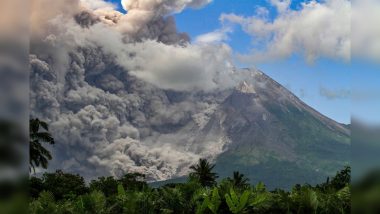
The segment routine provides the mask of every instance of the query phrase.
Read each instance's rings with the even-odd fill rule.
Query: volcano
[[[301,184],[305,183],[314,184],[324,181],[327,176],[334,175],[336,171],[349,164],[350,156],[350,132],[345,125],[336,122],[324,116],[307,105],[285,88],[260,71],[248,70],[252,78],[245,81],[224,100],[219,107],[225,119],[221,122],[226,134],[231,141],[226,150],[216,158],[216,170],[223,177],[231,175],[231,171],[236,169],[248,176],[252,182],[263,181],[271,188],[281,187],[285,189],[297,183]]]
[[[215,157],[216,171],[222,178],[231,176],[234,171],[238,171],[246,175],[252,183],[263,181],[269,189],[280,188],[288,189],[295,184],[316,184],[325,181],[328,176],[333,176],[339,170],[350,163],[350,131],[346,126],[326,117],[310,107],[285,88],[262,72],[254,69],[243,69],[237,72],[244,73],[245,79],[239,86],[223,94],[224,97],[211,114],[203,123],[198,136],[198,143],[207,141],[207,136],[218,135],[229,141],[224,145],[223,151]],[[185,180],[180,178],[164,182],[176,182]]]
[[[81,174],[88,180],[101,176],[111,175],[117,176],[127,172],[137,172],[146,174],[148,181],[163,181],[182,177],[188,174],[190,166],[197,162],[199,158],[206,158],[215,163],[217,172],[221,178],[232,175],[233,171],[239,171],[247,176],[253,184],[262,180],[270,188],[287,188],[297,183],[308,183],[312,184],[321,182],[349,163],[350,157],[350,132],[344,124],[340,124],[322,115],[307,105],[285,88],[257,69],[234,69],[232,76],[238,77],[236,86],[225,89],[208,91],[177,91],[161,89],[134,76],[110,60],[103,60],[101,66],[97,66],[93,56],[89,57],[88,50],[84,49],[76,53],[72,53],[70,68],[62,79],[48,62],[31,55],[31,115],[46,121],[51,125],[51,132],[58,143],[52,148],[54,158],[48,170],[62,169],[69,172]],[[98,58],[104,58],[101,52],[90,52]]]

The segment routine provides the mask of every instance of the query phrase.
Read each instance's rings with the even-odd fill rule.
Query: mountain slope
[[[232,175],[233,171],[237,170],[246,175],[253,184],[263,180],[269,188],[289,188],[297,183],[305,183],[314,184],[324,182],[327,176],[332,176],[340,169],[349,164],[350,156],[350,131],[344,126],[322,115],[305,104],[285,88],[260,71],[246,69],[238,72],[247,78],[236,88],[223,94],[221,100],[216,106],[207,120],[203,121],[202,126],[190,123],[192,128],[187,131],[197,137],[187,139],[195,145],[201,145],[205,142],[212,140],[216,136],[224,136],[223,152],[215,157],[216,171],[222,178]],[[182,177],[162,182],[157,182],[152,185],[158,185],[173,182],[182,182],[186,180]]]
[[[251,79],[243,83],[221,104],[220,109],[226,116],[223,125],[232,143],[228,145],[228,149],[216,158],[217,172],[223,176],[232,175],[232,170],[237,169],[248,176],[252,182],[265,181],[270,188],[279,187],[287,188],[296,183],[317,183],[323,181],[345,165],[349,165],[350,151],[349,130],[342,125],[320,114],[308,106],[279,84],[261,72],[250,71],[255,73]]]

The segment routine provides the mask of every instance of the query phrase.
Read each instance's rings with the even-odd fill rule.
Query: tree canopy
[[[46,173],[40,178],[30,177],[30,192],[32,197],[29,208],[30,213],[100,213],[104,214],[113,213],[153,213],[207,214],[226,213],[325,213],[350,213],[351,207],[351,200],[350,169],[346,168],[339,172],[327,182],[314,186],[306,184],[302,185],[296,185],[289,191],[277,189],[269,192],[262,181],[251,186],[243,175],[237,171],[233,173],[231,178],[226,178],[216,182],[217,175],[212,173],[212,165],[201,159],[198,164],[191,168],[197,179],[190,176],[186,183],[174,183],[154,188],[147,183],[143,175],[136,173],[128,173],[120,178],[108,177],[101,177],[93,181],[87,186],[81,176],[57,171],[53,173]]]

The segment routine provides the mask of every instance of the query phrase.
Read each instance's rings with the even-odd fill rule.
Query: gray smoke
[[[148,33],[155,32],[153,26],[153,31],[148,27],[150,23],[159,23],[160,25],[164,24],[164,28],[160,28],[166,31],[170,31],[170,34],[175,33],[176,31],[175,25],[173,25],[172,21],[167,22],[167,24],[163,22],[163,18],[174,13],[179,13],[187,7],[194,8],[200,8],[207,4],[211,2],[211,0],[146,0],[121,0],[124,9],[128,12],[123,16],[121,16],[120,21],[120,29],[124,32],[131,34],[137,34],[142,31]]]
[[[222,45],[189,44],[185,34],[177,33],[174,18],[165,16],[182,10],[186,7],[200,7],[209,1],[167,1],[145,1],[153,4],[150,10],[156,14],[145,22],[139,22],[138,31],[127,31],[124,24],[138,24],[125,21],[135,6],[128,6],[126,15],[114,10],[111,5],[102,1],[77,1],[73,0],[65,4],[61,1],[48,14],[43,14],[43,10],[33,10],[34,20],[30,60],[31,76],[30,81],[31,92],[30,97],[31,115],[47,121],[56,140],[57,144],[53,147],[54,159],[50,169],[60,168],[66,171],[82,173],[87,179],[102,175],[117,175],[127,172],[140,172],[146,174],[150,180],[161,180],[185,174],[190,166],[201,157],[214,158],[223,151],[229,139],[221,133],[221,129],[204,126],[210,121],[219,104],[228,94],[230,88],[234,87],[237,81],[229,59],[229,46]],[[46,0],[33,1],[39,6],[47,4]],[[74,11],[68,10],[70,3]],[[169,2],[160,4],[156,2]]]
[[[186,99],[172,101],[170,93],[160,89],[133,76],[99,50],[88,48],[78,48],[75,53],[70,53],[70,64],[65,77],[65,84],[60,84],[56,74],[49,62],[39,58],[35,54],[30,56],[32,72],[31,81],[31,114],[46,120],[51,124],[51,130],[58,143],[54,148],[55,152],[55,159],[53,163],[53,168],[62,168],[67,171],[81,172],[87,177],[108,174],[116,175],[121,172],[141,172],[147,174],[150,179],[155,180],[167,179],[174,175],[181,175],[185,173],[189,166],[201,157],[214,157],[222,151],[222,146],[229,141],[215,135],[211,137],[211,141],[199,142],[197,137],[190,137],[186,129],[190,127],[198,127],[199,120],[208,120],[207,116],[203,116],[218,103],[212,103],[208,100],[192,100],[192,93],[185,92]]]

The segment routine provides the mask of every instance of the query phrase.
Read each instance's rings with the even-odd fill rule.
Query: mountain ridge
[[[238,170],[247,175],[253,182],[262,181],[266,182],[270,188],[287,188],[297,183],[319,183],[327,177],[332,175],[338,170],[348,164],[349,156],[349,139],[350,131],[342,125],[313,109],[281,85],[260,71],[248,69],[242,70],[249,73],[249,78],[242,82],[228,94],[224,100],[219,104],[204,128],[208,134],[211,130],[222,129],[229,141],[223,147],[223,152],[215,157],[216,171],[223,177],[229,176],[233,170]],[[303,126],[298,126],[299,131],[293,131],[291,127],[303,122]],[[276,178],[271,180],[271,175]]]
[[[317,183],[323,181],[327,176],[331,176],[336,171],[349,163],[349,139],[350,131],[340,124],[316,111],[274,80],[269,77],[259,70],[255,75],[253,85],[255,93],[248,93],[237,90],[227,100],[224,104],[232,119],[228,124],[236,124],[231,126],[229,135],[235,144],[230,144],[230,148],[216,159],[216,170],[224,177],[232,174],[231,170],[235,168],[248,176],[253,182],[264,181],[272,188],[280,187],[287,188],[296,183]],[[229,173],[224,173],[227,169],[231,169]],[[278,182],[285,178],[286,182]],[[265,82],[265,86],[259,84]],[[265,173],[269,175],[259,176]],[[298,176],[303,179],[294,178]]]

